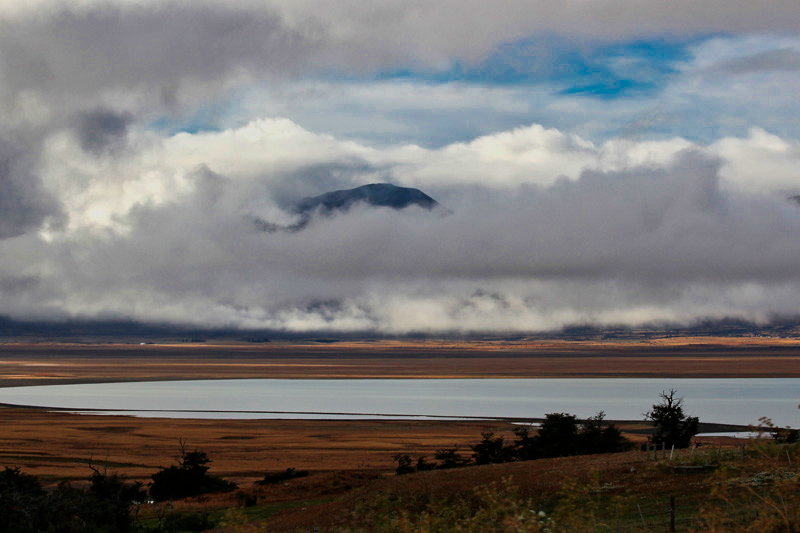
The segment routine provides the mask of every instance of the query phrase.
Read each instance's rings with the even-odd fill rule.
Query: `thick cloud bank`
[[[797,312],[800,209],[786,198],[782,179],[760,180],[754,162],[760,158],[761,167],[795,167],[800,157],[797,147],[756,129],[749,138],[724,140],[707,148],[676,139],[656,143],[609,141],[599,147],[578,137],[534,126],[431,151],[409,145],[379,149],[311,133],[286,120],[257,120],[238,130],[159,137],[145,131],[127,131],[125,150],[112,154],[87,147],[85,130],[64,129],[45,142],[40,169],[44,186],[60,199],[66,221],[0,241],[4,276],[0,285],[5,313],[22,318],[127,318],[145,321],[290,330],[382,331],[387,333],[473,331],[538,331],[578,323],[630,325],[734,316],[758,321]],[[378,181],[417,186],[432,194],[452,212],[449,216],[412,207],[401,211],[363,206],[331,217],[320,216],[296,233],[264,233],[253,224],[254,217],[288,225],[294,218],[285,199]],[[117,132],[118,121],[93,118],[90,123]]]
[[[511,2],[502,10],[487,2],[287,2],[175,3],[91,0],[75,4],[44,0],[0,4],[0,316],[29,320],[116,319],[210,327],[383,333],[534,332],[574,325],[688,324],[699,320],[733,317],[762,322],[800,314],[800,207],[788,197],[800,194],[800,141],[783,132],[794,103],[779,87],[797,87],[800,40],[781,34],[799,27],[800,10],[795,3],[777,2],[729,9],[724,2],[542,2]],[[747,42],[721,36],[704,40],[682,64],[664,69],[671,77],[660,95],[602,102],[565,94],[551,82],[524,86],[374,79],[379,73],[404,68],[448,69],[485,60],[502,44],[547,31],[577,42],[725,31],[773,32]],[[345,213],[314,217],[297,232],[262,232],[255,220],[288,228],[299,221],[291,206],[302,198],[379,181],[419,188],[445,206],[448,212],[356,206]],[[691,125],[696,116],[714,115],[732,123],[721,103],[748,94],[756,100],[737,127],[741,134],[711,132],[709,143],[672,131],[669,119]],[[658,123],[657,135],[633,135],[644,123]],[[537,109],[542,121],[519,119]]]

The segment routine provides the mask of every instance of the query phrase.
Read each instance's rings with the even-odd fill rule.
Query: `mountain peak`
[[[389,207],[395,209],[402,209],[414,205],[430,210],[440,205],[435,200],[418,189],[398,186],[388,183],[374,183],[350,189],[334,191],[313,197],[304,198],[294,208],[299,213],[306,213],[319,209],[325,212],[340,210],[345,211],[357,203],[365,203],[369,205],[380,207]]]
[[[317,196],[304,198],[293,207],[294,212],[300,216],[298,221],[289,225],[282,225],[273,223],[258,217],[253,217],[253,223],[258,230],[269,233],[282,232],[294,233],[306,229],[316,211],[325,216],[337,211],[348,211],[354,204],[361,203],[376,207],[387,207],[398,210],[413,206],[418,206],[429,211],[437,211],[441,214],[451,213],[435,200],[418,189],[398,186],[388,183],[374,183],[350,189],[334,191]]]

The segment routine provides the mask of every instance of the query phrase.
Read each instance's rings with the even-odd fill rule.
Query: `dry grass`
[[[690,339],[664,339],[645,342],[441,342],[376,342],[321,344],[291,344],[287,343],[208,345],[175,344],[169,345],[0,344],[0,386],[107,381],[244,378],[344,378],[581,377],[800,377],[800,354],[797,349],[798,341],[783,339],[734,339],[694,338]]]
[[[0,424],[3,434],[0,444],[0,465],[20,466],[27,472],[51,481],[63,479],[85,479],[91,473],[86,464],[106,465],[128,478],[145,481],[160,467],[173,464],[178,456],[178,438],[185,439],[189,449],[203,449],[212,460],[212,473],[246,484],[261,479],[266,471],[280,471],[289,467],[316,472],[346,471],[385,472],[392,470],[392,456],[397,453],[431,456],[436,449],[457,445],[465,448],[480,438],[481,431],[497,431],[511,434],[511,424],[490,422],[256,420],[164,419],[85,415],[29,409],[0,408]]]
[[[115,471],[130,479],[145,481],[159,468],[176,462],[179,438],[187,439],[189,449],[203,449],[213,461],[211,473],[238,482],[243,490],[258,495],[258,512],[268,516],[284,503],[288,506],[267,522],[270,532],[347,523],[360,502],[379,492],[410,498],[437,498],[470,493],[474,487],[512,477],[524,496],[546,505],[568,480],[602,486],[608,496],[643,493],[660,495],[679,494],[698,506],[709,494],[709,478],[670,475],[641,453],[558,459],[421,473],[401,478],[392,476],[392,457],[397,453],[432,456],[435,449],[458,446],[464,451],[486,430],[510,436],[512,425],[500,422],[241,420],[190,420],[78,415],[30,409],[0,408],[0,465],[16,466],[53,484],[62,479],[84,480],[90,474],[89,463]],[[0,386],[41,383],[220,378],[455,377],[654,377],[800,377],[800,358],[796,341],[737,339],[663,339],[645,343],[486,342],[344,343],[333,345],[88,345],[0,344]],[[279,471],[290,467],[313,472],[309,477],[266,488],[252,486],[267,471]],[[224,509],[238,504],[235,493],[178,503],[179,510]],[[627,426],[628,431],[641,431],[641,424]]]

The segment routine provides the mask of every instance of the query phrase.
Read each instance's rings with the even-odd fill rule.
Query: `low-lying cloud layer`
[[[308,2],[235,3],[83,2],[80,7],[44,0],[30,8],[0,4],[0,316],[29,320],[110,319],[217,327],[379,333],[534,332],[578,324],[633,325],[735,317],[761,322],[800,314],[800,207],[787,198],[800,193],[800,142],[790,134],[786,91],[799,84],[800,41],[791,32],[800,20],[800,7],[784,2],[732,10],[712,2],[684,4],[676,11],[654,2],[579,2],[580,16],[550,3],[512,2],[503,11],[483,2],[392,3]],[[566,93],[557,78],[525,85],[376,78],[396,68],[443,70],[482,62],[503,44],[546,30],[565,40],[602,41],[727,30],[767,32],[759,36],[704,38],[660,74],[665,84],[661,92],[604,102]],[[346,213],[316,217],[299,232],[261,232],[253,220],[288,226],[298,220],[290,206],[303,197],[378,181],[419,188],[444,205],[450,213],[357,206]],[[761,95],[745,119],[727,118],[722,102],[746,93]],[[712,116],[722,130],[695,137],[670,131],[691,130],[692,116]],[[619,69],[634,69],[625,57],[611,57]]]
[[[258,120],[238,130],[155,139],[149,132],[130,132],[126,151],[113,154],[84,149],[85,134],[65,129],[46,144],[42,168],[43,182],[61,198],[68,222],[2,241],[4,310],[13,316],[29,318],[85,317],[128,318],[144,321],[301,330],[381,331],[394,333],[492,330],[535,331],[577,323],[632,324],[732,316],[756,320],[797,312],[800,209],[786,198],[784,180],[759,180],[751,165],[795,166],[800,158],[798,148],[757,130],[747,139],[725,139],[707,148],[676,139],[657,143],[609,142],[599,147],[578,137],[535,126],[429,151],[411,146],[378,149],[311,133],[285,120]],[[376,181],[418,186],[433,194],[453,212],[445,216],[415,208],[398,211],[361,206],[332,217],[319,217],[297,233],[264,233],[252,223],[254,217],[289,224],[295,215],[278,199]],[[733,155],[744,153],[750,153],[745,166]]]

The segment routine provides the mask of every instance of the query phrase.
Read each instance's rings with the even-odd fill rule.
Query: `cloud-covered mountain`
[[[299,215],[299,220],[285,225],[276,224],[259,217],[253,217],[254,224],[257,229],[270,233],[281,231],[292,233],[305,229],[312,220],[315,215],[324,217],[333,215],[338,212],[346,212],[356,205],[361,205],[373,207],[384,207],[399,210],[415,206],[428,211],[436,211],[442,214],[447,214],[447,210],[432,198],[418,189],[407,187],[399,187],[389,183],[374,183],[350,189],[333,191],[312,197],[306,197],[292,206],[291,211]]]
[[[377,207],[389,207],[395,209],[402,209],[412,206],[418,206],[429,211],[442,206],[432,198],[418,189],[407,187],[399,187],[389,183],[376,183],[345,190],[339,190],[312,197],[305,198],[296,204],[295,211],[306,214],[318,210],[323,213],[330,213],[336,211],[346,211],[356,204],[365,204]]]
[[[800,138],[796,96],[800,90],[800,2],[772,0],[729,8],[725,0],[662,2],[512,0],[500,10],[490,0],[379,2],[288,0],[171,3],[163,0],[0,1],[0,315],[16,321],[126,321],[254,330],[407,333],[544,331],[575,325],[689,324],[730,318],[760,324],[800,313],[800,208],[786,198],[799,194]]]

